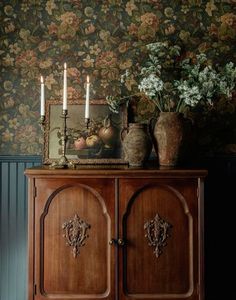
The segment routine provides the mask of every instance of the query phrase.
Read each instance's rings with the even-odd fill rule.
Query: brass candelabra
[[[65,168],[69,167],[69,162],[66,156],[66,146],[68,138],[67,131],[67,126],[68,110],[63,109],[61,117],[63,120],[62,132],[61,139],[61,143],[62,155],[56,163],[55,161],[52,165],[53,168]]]
[[[50,165],[51,168],[59,169],[60,168],[75,168],[78,163],[74,163],[68,160],[68,159],[66,156],[66,150],[68,138],[67,123],[68,114],[68,110],[66,109],[65,111],[63,108],[62,114],[60,117],[63,119],[61,135],[61,150],[62,154],[60,158],[56,161],[52,162]],[[45,128],[47,120],[46,121],[45,116],[41,116],[40,120],[40,124],[42,131],[45,131]],[[88,118],[85,119],[86,128],[88,129],[89,127],[90,119]]]

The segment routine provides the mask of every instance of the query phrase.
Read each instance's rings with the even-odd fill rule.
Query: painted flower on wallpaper
[[[159,28],[159,24],[160,22],[157,16],[153,13],[147,13],[143,15],[142,15],[140,19],[141,19],[141,23],[138,29],[138,35],[139,39],[144,40],[150,39],[155,37],[155,35]]]
[[[95,66],[97,67],[95,68],[101,69],[101,76],[104,78],[108,76],[111,80],[114,80],[118,78],[119,72],[118,68],[117,67],[117,55],[112,51],[105,51],[107,52],[102,52],[97,58]]]
[[[49,41],[43,41],[39,43],[38,50],[42,53],[43,53],[48,50],[51,46],[51,42]]]
[[[53,86],[55,86],[57,82],[56,81],[53,74],[49,74],[51,75],[46,76],[45,81],[45,86],[46,86],[48,90],[52,90]]]
[[[14,32],[15,30],[15,25],[11,22],[10,22],[6,24],[4,30],[5,28],[5,33],[9,34],[10,33]]]
[[[191,57],[198,51],[207,52],[210,57],[218,57],[222,61],[227,58],[233,61],[236,55],[234,50],[235,38],[235,15],[234,10],[235,0],[213,1],[188,0],[180,2],[173,0],[128,0],[124,1],[118,0],[95,1],[89,0],[63,0],[24,1],[2,0],[0,6],[0,14],[2,21],[0,27],[1,32],[0,49],[1,82],[6,83],[0,87],[1,100],[0,105],[0,154],[41,154],[42,133],[38,124],[39,112],[39,79],[41,74],[45,77],[46,93],[46,99],[57,99],[61,97],[63,64],[66,60],[68,67],[68,88],[70,97],[82,97],[85,93],[83,83],[88,73],[94,81],[91,88],[91,97],[103,99],[106,95],[123,93],[119,78],[123,72],[141,64],[144,55],[136,56],[137,50],[144,49],[146,44],[157,40],[162,41],[168,39],[174,43],[182,42]],[[152,106],[146,106],[141,103],[134,111],[145,118],[145,114],[153,110]],[[132,89],[136,82],[133,76],[127,82],[127,87]],[[17,119],[17,129],[13,126],[14,122],[6,121]]]
[[[13,7],[10,5],[6,5],[4,8],[4,13],[8,16],[12,16],[14,12]]]
[[[96,29],[94,25],[93,24],[89,24],[85,29],[85,34],[88,35],[94,33]]]
[[[57,25],[53,22],[52,22],[48,25],[47,26],[49,35],[57,34]]]
[[[49,0],[48,2],[47,0],[46,6],[46,10],[49,15],[52,15],[53,14],[53,10],[58,8],[54,1],[55,0]]]
[[[75,80],[79,80],[80,82],[80,78],[81,74],[78,68],[72,67],[70,67],[67,69],[67,73],[68,77],[73,77]]]
[[[76,34],[78,29],[79,21],[78,17],[72,12],[68,12],[60,16],[61,21],[62,21],[60,25],[58,26],[57,31],[58,38],[62,39],[63,40],[73,39],[73,36],[74,38]]]
[[[126,5],[125,9],[129,16],[132,16],[133,12],[134,11],[138,10],[138,7],[135,5],[134,0],[131,0],[127,2]]]
[[[227,26],[231,27],[235,26],[236,18],[236,16],[232,13],[227,13],[222,16],[220,18],[221,23]]]
[[[16,57],[16,67],[23,68],[29,68],[31,66],[35,66],[37,64],[37,60],[36,53],[32,50],[27,50],[23,52],[22,51],[20,55]]]
[[[87,56],[83,58],[83,67],[86,68],[92,68],[94,67],[95,59],[93,58],[88,54]]]
[[[52,59],[50,58],[48,58],[48,59],[40,61],[39,64],[39,68],[42,69],[47,69],[51,67],[53,63]]]
[[[210,17],[212,16],[214,11],[218,10],[217,6],[215,5],[214,0],[210,0],[206,5],[206,9],[205,9],[207,13]]]

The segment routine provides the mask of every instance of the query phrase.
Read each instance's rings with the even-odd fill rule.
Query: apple
[[[84,138],[83,137],[79,137],[78,139],[74,141],[74,143],[75,149],[80,150],[84,149],[86,146],[86,142]]]
[[[92,135],[87,137],[86,140],[86,145],[89,147],[95,147],[99,145],[101,141],[99,137],[100,136],[98,136],[94,134]]]
[[[109,145],[110,145],[114,144],[116,137],[116,131],[114,127],[112,126],[108,126],[110,127],[104,127],[100,128],[99,133],[100,138],[101,138],[104,143],[104,144]]]

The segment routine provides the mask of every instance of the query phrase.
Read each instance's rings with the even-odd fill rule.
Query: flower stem
[[[124,96],[120,98],[120,100],[127,99],[127,98],[131,98],[131,97],[140,95],[140,93],[135,93],[137,94],[133,94],[128,96]]]
[[[180,100],[177,105],[176,108],[176,112],[180,112],[181,111],[181,107],[183,103],[183,99],[180,99]]]

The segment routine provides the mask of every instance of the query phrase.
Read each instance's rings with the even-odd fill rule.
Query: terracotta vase
[[[171,167],[176,166],[180,161],[183,142],[184,128],[183,124],[184,120],[182,114],[174,112],[161,112],[158,118],[154,128],[153,135],[153,142],[154,146],[160,166],[164,166]]]
[[[151,152],[152,147],[152,143],[151,138],[148,132],[148,128],[146,124],[133,123],[129,123],[129,125],[128,129],[124,129],[121,133],[121,136],[123,148],[125,156],[125,160],[130,164],[128,165],[135,167],[139,167],[143,166],[143,165],[148,158]],[[128,131],[125,137],[123,137],[124,131]]]

